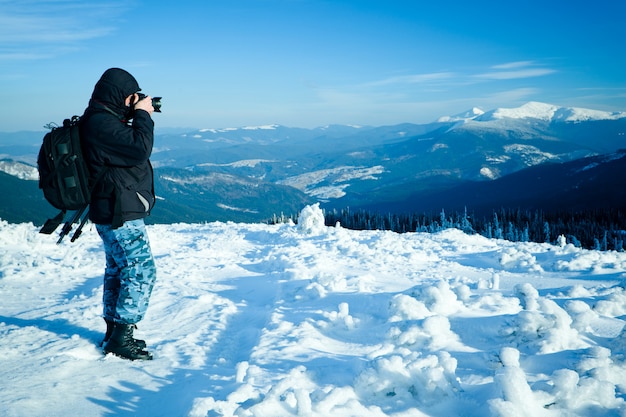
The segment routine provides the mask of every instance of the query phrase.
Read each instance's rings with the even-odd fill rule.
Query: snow
[[[611,112],[575,107],[561,107],[546,103],[531,101],[519,107],[513,108],[499,108],[486,112],[476,107],[457,115],[440,117],[437,121],[441,123],[450,122],[457,122],[461,125],[468,122],[486,122],[505,119],[536,119],[548,122],[574,122],[608,120],[616,120],[626,118],[626,112]]]
[[[524,119],[529,118],[547,121],[576,122],[598,120],[614,120],[626,118],[626,112],[610,112],[580,108],[572,107],[560,107],[546,103],[536,102],[529,102],[517,108],[499,108],[485,114],[479,119],[482,121],[507,118],[518,119]]]
[[[542,151],[537,147],[530,145],[515,143],[514,144],[506,145],[503,148],[506,154],[516,154],[520,156],[524,163],[528,166],[533,166],[542,164],[552,160],[558,159],[557,155]]]
[[[477,107],[473,107],[473,108],[465,112],[456,115],[450,116],[445,116],[441,117],[436,121],[441,123],[450,122],[454,122],[465,121],[473,119],[484,114],[483,110]]]
[[[364,180],[378,180],[377,176],[385,171],[383,166],[377,165],[372,167],[354,166],[343,166],[332,168],[313,171],[287,178],[283,180],[277,181],[277,184],[287,185],[298,189],[321,200],[328,200],[334,198],[340,198],[346,194],[344,190],[350,185],[348,182],[355,179]],[[319,185],[323,183],[331,183],[328,185]]]
[[[0,224],[0,414],[7,417],[102,416],[278,417],[305,416],[411,417],[416,416],[626,416],[626,375],[624,321],[626,313],[626,253],[589,251],[565,244],[514,243],[448,230],[434,234],[352,230],[324,226],[318,205],[304,208],[298,224],[274,225],[223,223],[158,225],[148,226],[159,275],[146,318],[139,325],[136,335],[146,340],[155,357],[153,361],[132,362],[101,353],[99,346],[105,326],[101,316],[101,280],[105,257],[95,229],[88,225],[79,240],[55,245],[56,237],[41,235],[33,224]]]
[[[517,108],[507,109],[509,108],[500,108],[495,110],[492,115],[494,119],[509,118],[517,118],[515,119],[531,118],[549,121],[551,120],[559,108],[556,106],[549,104],[537,102],[529,102]]]
[[[491,168],[487,167],[482,167],[479,171],[480,175],[485,177],[489,179],[494,179],[498,178],[499,175]]]
[[[276,160],[258,159],[250,159],[246,160],[239,160],[234,162],[221,164],[213,163],[201,163],[196,166],[203,166],[210,167],[214,166],[221,167],[227,167],[240,168],[244,167],[249,168],[253,168],[260,164],[265,163],[270,163],[277,162]]]
[[[221,128],[217,129],[213,128],[207,128],[199,129],[200,133],[210,132],[211,133],[223,133],[236,131],[241,130],[275,130],[281,126],[274,124],[270,124],[268,125],[237,127]],[[198,134],[194,137],[200,137]]]
[[[272,124],[270,125],[252,126],[248,126],[241,128],[244,130],[276,130],[279,126],[280,125]]]
[[[23,163],[10,160],[0,160],[0,171],[4,172],[8,174],[16,177],[23,180],[38,180],[39,176],[37,168]]]

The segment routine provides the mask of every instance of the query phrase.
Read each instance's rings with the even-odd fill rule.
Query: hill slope
[[[585,158],[569,162],[556,164],[552,163],[531,167],[492,181],[470,182],[446,190],[434,192],[418,192],[403,201],[382,202],[362,207],[375,211],[406,212],[439,211],[443,208],[447,211],[462,211],[466,208],[477,214],[488,214],[502,207],[507,208],[538,209],[546,211],[615,208],[626,208],[626,189],[623,185],[626,181],[626,151]]]

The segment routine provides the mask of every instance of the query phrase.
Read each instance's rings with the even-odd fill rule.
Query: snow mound
[[[298,230],[302,233],[308,235],[318,235],[323,234],[326,230],[325,221],[323,212],[319,206],[319,202],[315,204],[307,206],[300,212],[298,219]]]

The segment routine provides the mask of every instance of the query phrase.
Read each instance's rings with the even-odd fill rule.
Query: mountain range
[[[546,209],[609,207],[624,205],[624,185],[626,113],[560,107],[544,103],[531,102],[517,108],[485,111],[476,108],[426,124],[403,124],[379,127],[334,125],[311,129],[293,128],[279,125],[157,133],[152,159],[155,169],[155,187],[159,202],[149,220],[154,223],[221,221],[253,222],[266,220],[274,216],[297,214],[304,205],[319,202],[324,209],[364,209],[388,212],[411,212],[466,209],[484,212],[504,206]],[[0,218],[12,222],[29,220],[39,225],[51,214],[34,181],[37,177],[34,163],[43,132],[0,133],[0,188],[5,197],[0,204]]]

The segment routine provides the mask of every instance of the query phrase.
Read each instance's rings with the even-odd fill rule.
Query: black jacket
[[[148,112],[139,110],[131,114],[124,103],[125,97],[141,90],[133,76],[122,69],[113,68],[106,71],[96,85],[87,109],[81,119],[80,130],[84,156],[90,168],[91,181],[96,184],[92,195],[90,207],[90,220],[97,224],[111,224],[114,228],[122,225],[125,221],[143,218],[149,214],[155,202],[153,170],[149,159],[152,151],[154,138],[153,132],[154,124]],[[132,122],[126,122],[130,115]]]

